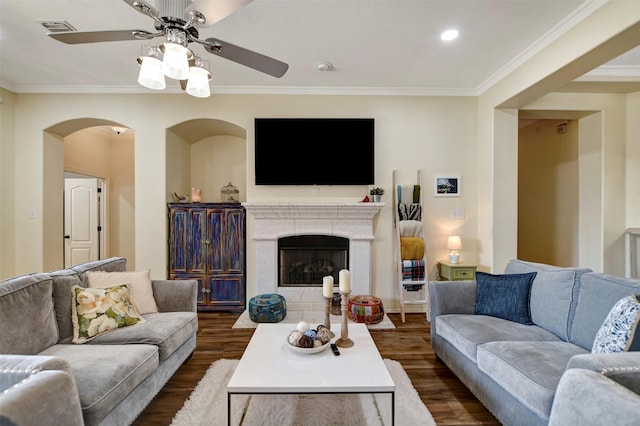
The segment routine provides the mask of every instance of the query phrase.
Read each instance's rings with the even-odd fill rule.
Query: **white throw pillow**
[[[127,284],[130,286],[131,300],[139,314],[158,313],[158,308],[153,293],[149,270],[144,271],[130,272],[116,272],[90,271],[86,272],[89,288],[106,288],[118,285]]]

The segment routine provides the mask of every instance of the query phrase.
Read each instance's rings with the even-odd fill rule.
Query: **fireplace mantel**
[[[256,203],[246,202],[242,205],[257,219],[301,218],[308,219],[320,218],[325,219],[373,219],[384,206],[386,203],[366,203],[362,202],[352,203]]]
[[[346,203],[342,202],[312,203],[288,202],[275,203],[263,202],[246,202],[242,204],[255,218],[252,237],[255,242],[256,256],[256,282],[258,294],[277,292],[277,242],[280,237],[299,235],[331,235],[349,238],[349,269],[351,273],[352,294],[371,294],[371,260],[372,244],[374,239],[373,222],[375,217],[385,205],[385,203]]]

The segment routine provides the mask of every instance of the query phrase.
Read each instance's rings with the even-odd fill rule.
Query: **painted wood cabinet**
[[[169,203],[169,279],[194,279],[198,281],[198,309],[204,311],[224,311],[241,312],[245,309],[246,295],[246,278],[245,267],[246,247],[245,243],[246,233],[245,209],[239,203]]]

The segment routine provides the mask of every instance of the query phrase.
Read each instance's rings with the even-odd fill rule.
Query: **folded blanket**
[[[398,204],[405,204],[420,203],[420,185],[397,185],[398,199]]]
[[[398,208],[399,218],[401,221],[406,220],[417,220],[417,221],[421,220],[421,205],[416,203],[412,204],[398,204]]]
[[[401,249],[401,260],[416,260],[424,258],[424,253],[425,247],[422,238],[410,237],[400,237]]]
[[[423,226],[422,222],[414,220],[401,220],[399,223],[399,232],[401,237],[423,237]]]
[[[402,260],[402,280],[420,280],[424,279],[425,273],[425,266],[423,260]]]

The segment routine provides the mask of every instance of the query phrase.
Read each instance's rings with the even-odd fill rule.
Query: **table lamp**
[[[456,235],[452,235],[448,237],[448,242],[447,246],[450,251],[449,256],[449,260],[451,264],[458,264],[460,255],[458,251],[462,249],[462,245],[460,236]]]

